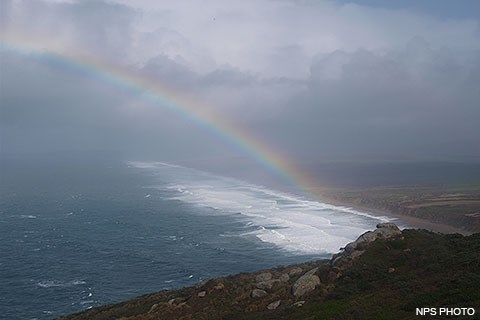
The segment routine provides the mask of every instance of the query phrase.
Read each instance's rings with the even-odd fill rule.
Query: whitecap
[[[210,210],[198,210],[200,214],[223,215],[230,215],[241,220],[249,231],[245,233],[238,233],[238,236],[250,237],[294,253],[305,254],[332,254],[338,252],[341,247],[357,238],[361,233],[374,228],[380,222],[386,222],[394,220],[385,216],[376,216],[370,213],[343,206],[337,206],[285,192],[281,192],[235,179],[222,177],[197,170],[163,163],[136,163],[136,168],[156,169],[155,174],[159,176],[161,181],[171,181],[168,185],[164,184],[154,187],[163,191],[168,191],[169,199],[180,201],[195,206],[212,209]],[[178,240],[173,235],[170,240]]]
[[[38,286],[44,288],[59,287],[63,287],[64,285],[65,284],[60,281],[52,280],[45,280],[37,283]]]
[[[75,280],[67,282],[56,280],[44,280],[37,283],[38,286],[43,288],[60,287],[67,287],[81,285],[86,284],[86,282],[82,280]]]

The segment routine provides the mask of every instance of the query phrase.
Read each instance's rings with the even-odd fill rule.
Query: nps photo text
[[[474,316],[476,313],[476,309],[472,307],[438,307],[440,308],[432,307],[424,307],[422,308],[416,308],[415,312],[416,316]]]

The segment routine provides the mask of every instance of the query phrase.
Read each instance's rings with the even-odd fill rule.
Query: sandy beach
[[[377,216],[386,216],[395,219],[394,223],[401,227],[408,229],[422,229],[445,234],[458,233],[464,235],[471,235],[473,232],[453,226],[411,216],[389,210],[383,210],[376,208],[346,201],[341,201],[337,199],[333,199],[329,194],[332,194],[330,189],[328,193],[323,189],[313,192],[326,203],[338,206],[351,208],[358,211],[368,213]]]

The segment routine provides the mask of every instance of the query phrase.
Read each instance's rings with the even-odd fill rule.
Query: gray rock
[[[153,305],[152,306],[148,312],[148,313],[152,313],[153,312],[158,308],[159,304],[157,303]]]
[[[256,283],[255,285],[258,289],[269,290],[278,282],[281,282],[277,279],[272,279],[270,280],[264,281]]]
[[[380,223],[378,224],[377,224],[376,228],[386,229],[390,229],[400,231],[400,230],[396,224],[392,223]]]
[[[169,303],[167,304],[173,306],[185,301],[185,299],[183,298],[176,297],[178,298],[174,298],[170,299],[167,303]]]
[[[368,231],[361,235],[360,235],[356,241],[346,246],[350,246],[349,245],[353,248],[354,246],[355,250],[359,243],[365,242],[369,243],[374,241],[379,237],[379,233],[378,233],[375,231]]]
[[[369,231],[363,234],[355,241],[357,244],[362,242],[366,242],[368,243],[374,241],[379,238],[383,238],[387,239],[400,234],[402,233],[400,229],[393,223],[379,223],[381,224],[377,224],[377,229],[373,231]]]
[[[289,277],[288,273],[286,273],[282,274],[279,278],[279,281],[282,282],[288,282],[290,279],[290,275]]]
[[[255,280],[257,281],[255,282],[260,282],[267,281],[271,279],[272,279],[272,274],[267,272],[266,273],[262,273],[256,276]]]
[[[252,293],[251,294],[252,298],[259,298],[263,297],[267,295],[267,292],[263,290],[259,289],[253,289]]]
[[[353,250],[354,252],[357,246],[357,242],[355,241],[356,242],[351,242],[349,243],[343,248],[344,252],[349,253],[353,252]]]
[[[276,300],[278,301],[275,301],[267,305],[267,309],[271,310],[275,310],[281,303],[281,300]]]
[[[302,273],[303,271],[303,269],[299,267],[295,267],[293,268],[288,271],[288,275],[291,277],[295,276]]]
[[[358,259],[365,251],[368,246],[374,241],[381,238],[386,239],[393,237],[402,233],[400,229],[393,223],[381,223],[377,225],[377,229],[373,231],[369,231],[359,236],[357,240],[348,244],[344,247],[342,252],[338,254],[333,256],[331,260],[331,265],[343,270],[350,267],[356,259]]]
[[[293,306],[298,307],[302,307],[305,303],[305,301],[303,300],[299,301],[298,301],[293,304]]]
[[[317,267],[315,268],[314,268],[305,273],[304,276],[310,275],[314,275],[318,270],[319,268]]]
[[[215,290],[221,290],[225,288],[224,284],[221,282],[219,283],[212,288]]]
[[[320,281],[319,277],[314,274],[317,272],[318,268],[314,268],[303,275],[295,282],[292,288],[292,292],[294,296],[299,297],[309,292],[315,290],[316,286],[320,285]]]
[[[200,297],[205,297],[206,295],[206,291],[202,291],[198,293],[197,296]]]

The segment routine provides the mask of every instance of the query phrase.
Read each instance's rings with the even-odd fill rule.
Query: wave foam
[[[246,220],[245,224],[250,230],[241,236],[254,236],[262,241],[276,245],[286,250],[299,253],[316,254],[335,253],[346,244],[354,240],[362,233],[375,227],[377,223],[393,220],[385,216],[379,217],[347,207],[337,206],[328,204],[287,193],[273,190],[234,179],[222,177],[192,169],[155,162],[135,164],[137,168],[155,169],[155,174],[160,178],[172,182],[156,187],[171,194],[170,199],[180,201],[194,205],[212,209],[213,214],[224,214],[238,216]]]
[[[57,280],[44,280],[37,283],[38,286],[43,288],[60,287],[68,287],[86,284],[86,282],[82,280],[75,280],[66,282]]]

